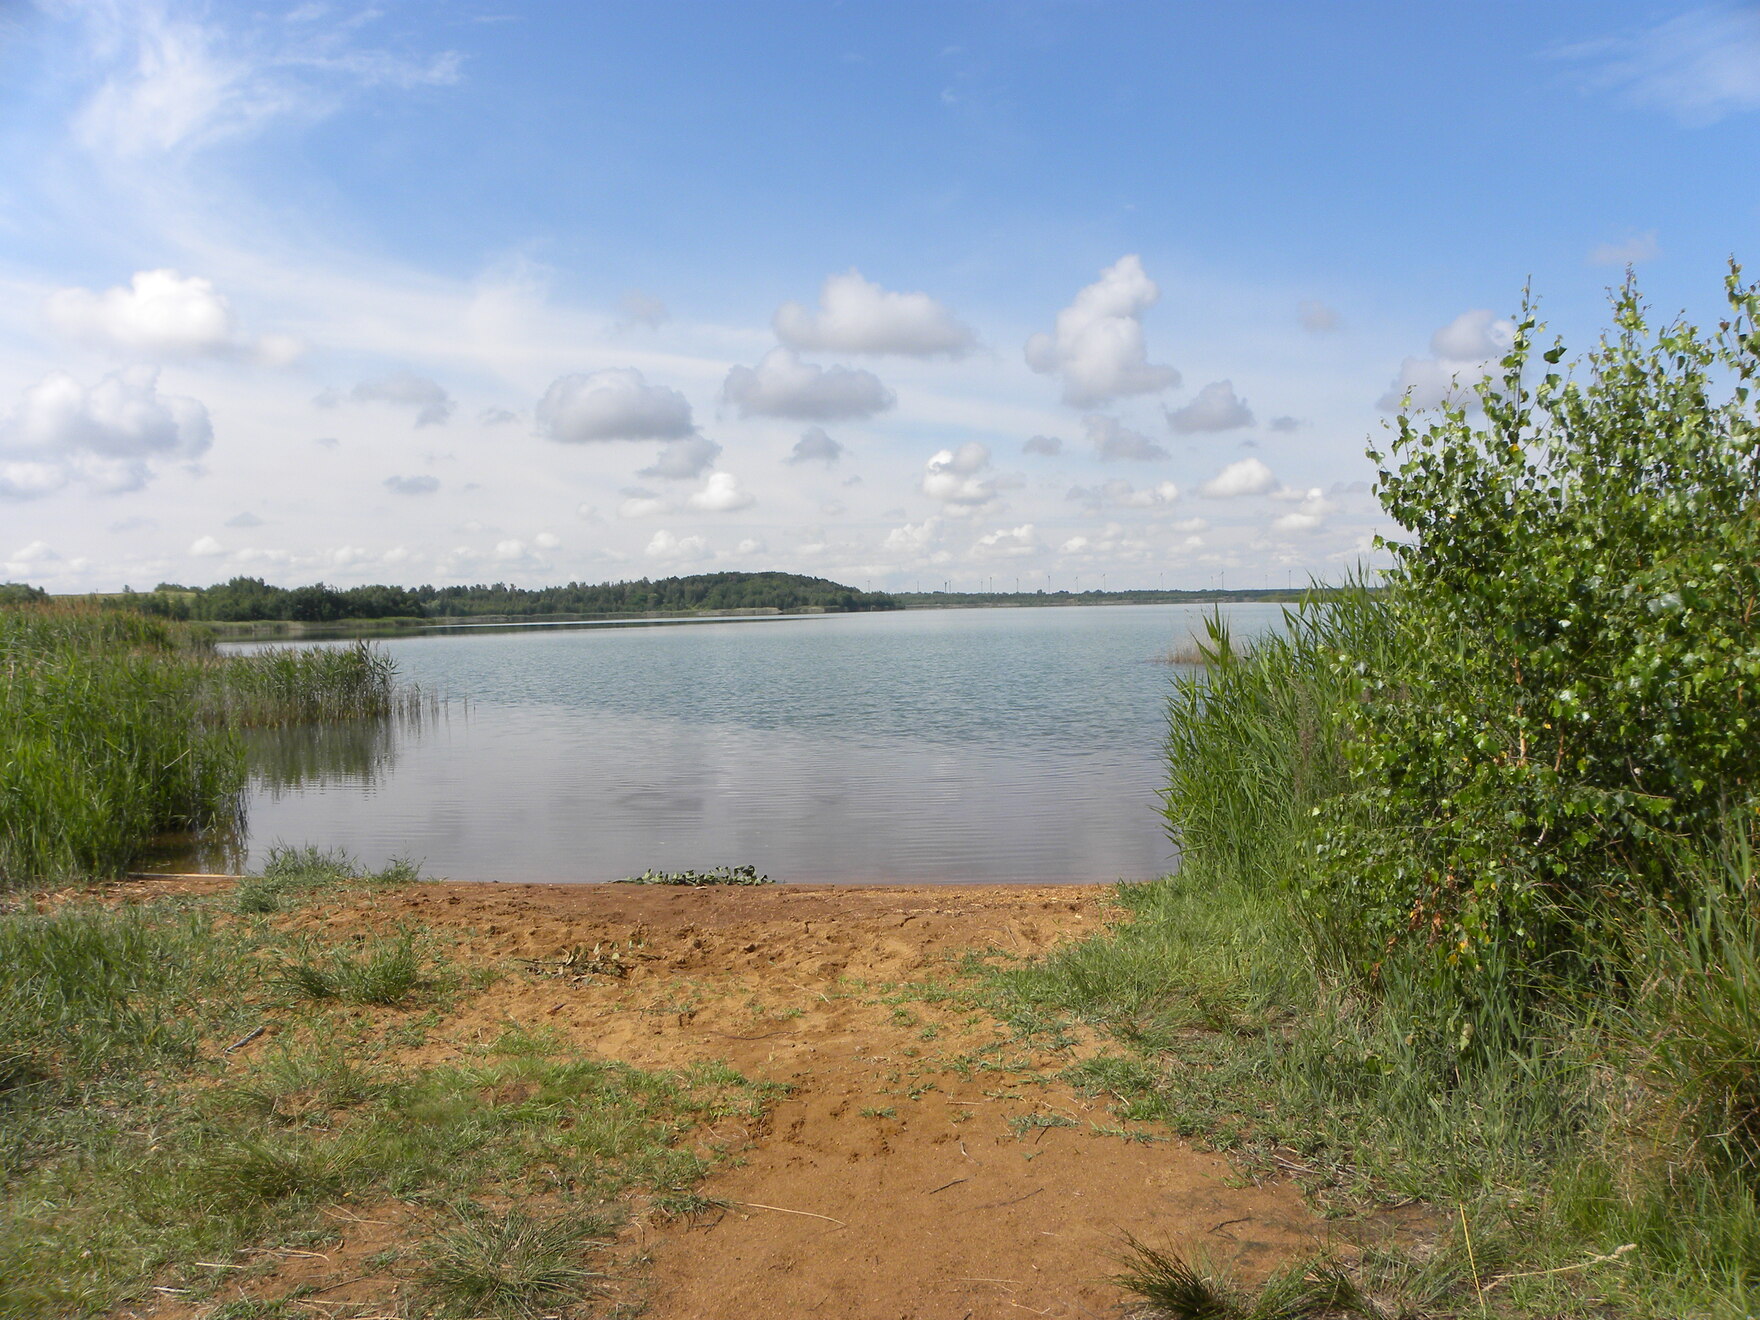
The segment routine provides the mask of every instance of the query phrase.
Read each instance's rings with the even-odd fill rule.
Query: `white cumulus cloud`
[[[1115,418],[1101,414],[1090,414],[1083,418],[1089,442],[1095,447],[1098,457],[1104,460],[1156,461],[1170,458],[1169,451],[1140,432],[1125,426]]]
[[[1010,529],[998,529],[978,538],[973,547],[975,553],[981,557],[1018,558],[1040,552],[1045,548],[1037,536],[1035,526],[1029,523]]]
[[[23,578],[34,572],[42,573],[45,566],[61,560],[61,555],[46,542],[39,539],[30,542],[13,552],[11,556],[0,564],[0,569],[10,578]]]
[[[218,540],[210,535],[205,535],[195,540],[188,548],[187,553],[197,557],[218,557],[224,555],[226,549]]]
[[[960,514],[972,512],[996,498],[998,488],[995,479],[981,475],[989,469],[991,456],[988,446],[973,440],[956,449],[943,449],[932,456],[926,466],[921,488],[925,494],[946,506],[950,513]]]
[[[679,480],[695,478],[711,467],[722,451],[722,446],[698,434],[667,443],[661,450],[655,464],[636,473],[642,477]]]
[[[1199,489],[1204,497],[1219,499],[1268,494],[1278,489],[1278,482],[1271,470],[1260,459],[1248,457],[1227,465]]]
[[[826,368],[802,362],[792,348],[780,347],[769,351],[755,368],[736,365],[727,373],[722,392],[723,402],[737,409],[741,416],[762,415],[821,421],[872,416],[893,407],[897,396],[869,371],[836,366]]]
[[[52,294],[44,304],[44,316],[53,330],[69,338],[122,355],[152,358],[168,358],[229,353],[235,346],[234,318],[227,302],[206,278],[185,277],[172,268],[136,272],[127,287],[117,286],[98,294],[83,288],[67,288]]]
[[[389,490],[396,494],[407,495],[422,495],[435,493],[440,487],[440,481],[432,475],[422,474],[410,476],[394,475],[385,479],[382,484]]]
[[[1656,231],[1652,230],[1641,234],[1633,235],[1620,242],[1602,243],[1592,249],[1587,258],[1591,264],[1622,267],[1634,265],[1655,259],[1660,253]]]
[[[382,402],[393,406],[415,408],[415,427],[445,424],[453,414],[456,405],[447,391],[434,380],[409,371],[398,371],[377,379],[357,383],[349,393],[354,403]]]
[[[641,371],[633,368],[608,368],[592,372],[567,375],[554,380],[536,406],[535,417],[540,433],[557,442],[575,444],[625,440],[682,440],[695,433],[690,404],[678,390],[647,383]]]
[[[655,532],[644,551],[647,556],[665,562],[687,562],[701,560],[708,555],[708,547],[705,539],[699,536],[678,537],[665,528]]]
[[[0,426],[0,492],[17,498],[46,494],[76,479],[102,492],[137,490],[151,478],[154,461],[197,458],[211,446],[212,428],[206,407],[196,399],[159,393],[156,370],[136,367],[107,375],[88,388],[67,373],[55,370],[27,390]]]
[[[1316,300],[1303,300],[1298,306],[1298,320],[1304,330],[1314,334],[1323,334],[1335,331],[1340,327],[1341,320],[1337,311],[1326,303]]]
[[[783,304],[774,315],[774,328],[780,342],[798,349],[865,354],[890,354],[921,357],[941,355],[957,358],[969,353],[976,341],[973,332],[936,300],[922,292],[902,293],[890,291],[863,278],[856,269],[826,278],[816,312],[795,301]]]
[[[1326,499],[1322,490],[1316,486],[1300,496],[1300,501],[1295,509],[1276,518],[1272,524],[1273,531],[1287,535],[1312,533],[1320,529],[1328,516],[1336,511],[1336,505]]]
[[[619,308],[621,319],[618,325],[625,329],[641,326],[651,329],[657,329],[670,318],[666,304],[660,298],[639,289],[632,289],[625,292],[620,299]]]
[[[883,553],[913,561],[941,562],[950,557],[940,548],[943,526],[941,519],[931,517],[920,523],[906,523],[889,531],[882,545]]]
[[[792,465],[798,465],[810,462],[823,462],[828,466],[835,463],[844,453],[844,446],[832,438],[821,426],[811,426],[804,431],[793,447],[789,456],[782,461]]]
[[[1097,487],[1073,487],[1066,497],[1095,509],[1108,505],[1126,508],[1145,509],[1168,505],[1178,500],[1180,493],[1179,487],[1172,481],[1165,481],[1138,490],[1128,481],[1114,478]]]
[[[1254,417],[1246,403],[1236,395],[1230,379],[1205,384],[1192,402],[1178,409],[1165,411],[1168,423],[1175,433],[1219,432],[1253,425]]]
[[[1432,358],[1405,358],[1398,376],[1376,405],[1387,412],[1400,410],[1409,394],[1411,407],[1417,409],[1433,408],[1450,399],[1467,397],[1472,387],[1487,375],[1514,341],[1515,325],[1484,308],[1466,311],[1435,332],[1431,342]]]
[[[1036,372],[1061,376],[1064,401],[1075,407],[1091,406],[1119,396],[1157,392],[1179,383],[1179,373],[1173,367],[1149,363],[1140,315],[1159,300],[1159,287],[1146,275],[1139,256],[1129,254],[1102,272],[1099,280],[1081,290],[1069,306],[1058,312],[1054,332],[1032,335],[1025,347],[1026,363]]]
[[[689,508],[702,512],[721,513],[737,511],[752,506],[756,497],[741,488],[737,479],[733,474],[719,471],[711,473],[704,487],[688,496],[685,502]]]
[[[625,497],[620,503],[617,510],[618,517],[627,519],[647,517],[672,512],[672,506],[653,492],[640,488],[628,488],[621,492]]]
[[[0,497],[19,499],[32,499],[49,494],[66,486],[71,479],[71,473],[65,465],[56,463],[0,461]]]

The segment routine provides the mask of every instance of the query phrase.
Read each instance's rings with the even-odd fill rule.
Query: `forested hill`
[[[779,572],[721,573],[599,584],[574,583],[528,590],[502,583],[441,587],[360,586],[341,590],[321,583],[292,589],[269,585],[261,579],[242,577],[201,589],[163,582],[153,592],[134,595],[133,602],[147,612],[199,620],[228,621],[285,620],[312,622],[405,617],[520,616],[567,614],[615,614],[672,611],[759,609],[853,611],[899,608],[895,599],[883,593],[864,592],[824,579]]]

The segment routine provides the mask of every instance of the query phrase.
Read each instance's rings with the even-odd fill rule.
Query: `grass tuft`
[[[487,1316],[526,1320],[553,1314],[588,1297],[605,1274],[586,1267],[591,1252],[609,1245],[610,1222],[601,1216],[565,1213],[542,1219],[516,1209],[493,1213],[468,1203],[457,1211],[457,1227],[438,1233],[425,1243],[414,1276],[416,1305],[420,1313],[446,1319]]]
[[[388,1006],[400,1004],[428,982],[423,978],[421,962],[411,934],[393,940],[380,942],[354,958],[341,951],[284,961],[276,968],[276,979],[293,997],[315,1000],[337,999],[349,1003]]]

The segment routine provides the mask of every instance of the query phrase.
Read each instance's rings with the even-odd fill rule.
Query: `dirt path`
[[[1153,1243],[1205,1244],[1213,1258],[1254,1274],[1320,1241],[1325,1230],[1291,1185],[1243,1186],[1221,1159],[1151,1133],[1127,1134],[1097,1100],[1054,1078],[1096,1044],[1075,1038],[1030,1046],[950,986],[951,958],[991,946],[1028,956],[1100,927],[1102,890],[1070,887],[760,888],[690,890],[625,886],[456,885],[437,882],[316,909],[306,918],[338,934],[411,922],[457,936],[459,961],[527,967],[470,996],[407,1062],[438,1063],[515,1025],[549,1027],[588,1053],[653,1068],[721,1059],[749,1076],[789,1086],[757,1131],[715,1133],[749,1148],[699,1190],[718,1205],[679,1219],[638,1204],[623,1239],[634,1268],[626,1295],[658,1320],[742,1320],[804,1316],[865,1320],[1118,1316],[1122,1295],[1105,1281],[1126,1232]],[[324,1271],[360,1273],[360,1258],[385,1244],[362,1229],[356,1242],[343,1233]],[[366,1301],[377,1284],[369,1278],[327,1295]],[[625,974],[581,976],[584,965],[608,966],[614,953]]]

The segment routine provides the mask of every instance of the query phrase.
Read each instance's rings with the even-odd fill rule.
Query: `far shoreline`
[[[234,621],[194,620],[218,642],[333,640],[359,638],[375,639],[546,628],[586,628],[659,626],[700,623],[764,622],[815,617],[902,613],[915,611],[1056,608],[1084,608],[1108,606],[1271,604],[1298,605],[1326,590],[1245,589],[1236,591],[1088,592],[964,594],[960,593],[896,593],[900,604],[896,610],[845,610],[816,606],[788,609],[766,607],[732,610],[656,611],[591,614],[475,615],[408,617],[321,622],[282,620]]]

